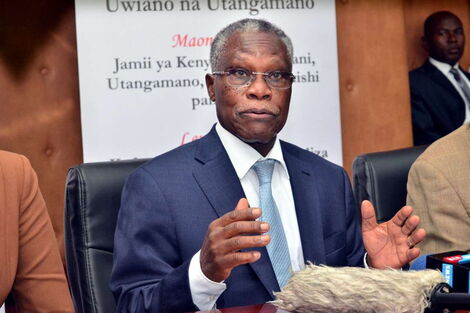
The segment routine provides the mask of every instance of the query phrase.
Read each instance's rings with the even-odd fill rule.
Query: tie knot
[[[272,177],[274,165],[276,161],[273,159],[267,159],[263,160],[260,160],[255,163],[252,167],[256,173],[258,177],[260,184],[260,185],[266,183],[270,183]]]
[[[460,74],[457,69],[453,67],[454,68],[451,68],[450,72],[454,77],[457,81],[460,81]]]

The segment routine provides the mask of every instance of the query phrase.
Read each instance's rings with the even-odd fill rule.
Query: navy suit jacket
[[[115,237],[114,254],[114,264],[111,281],[111,286],[117,301],[118,312],[181,312],[198,310],[192,302],[188,277],[188,269],[191,258],[201,247],[209,224],[217,218],[234,209],[240,198],[245,197],[242,187],[231,162],[214,128],[206,136],[155,158],[136,170],[128,179],[124,188]],[[290,177],[305,261],[336,266],[361,266],[364,252],[358,219],[355,208],[349,180],[343,169],[305,150],[282,141],[281,146]],[[227,287],[217,302],[217,308],[255,304],[273,300],[273,292],[279,289],[266,248],[258,248],[262,256],[258,262],[236,267],[226,281]]]
[[[427,60],[422,66],[410,72],[409,76],[411,96],[414,145],[429,144],[455,130],[463,124],[465,117],[465,103],[456,89],[446,76]],[[461,69],[466,76],[470,79],[470,74]]]

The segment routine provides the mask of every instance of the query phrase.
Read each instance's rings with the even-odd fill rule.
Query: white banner
[[[208,98],[204,78],[205,74],[211,71],[209,64],[210,45],[216,33],[231,22],[248,17],[265,19],[277,25],[291,37],[294,47],[294,74],[296,78],[293,88],[289,118],[280,138],[298,145],[338,164],[342,163],[336,36],[335,2],[330,0],[188,0],[169,1],[119,0],[76,0],[76,16],[83,147],[85,162],[150,157],[157,155],[203,136],[216,121],[215,106]]]

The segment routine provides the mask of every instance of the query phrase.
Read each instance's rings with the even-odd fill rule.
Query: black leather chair
[[[373,204],[375,208],[377,220],[380,224],[392,218],[400,208],[406,204],[406,198],[407,192],[406,188],[408,173],[412,164],[421,153],[425,150],[427,146],[420,146],[396,150],[381,152],[364,154],[357,156],[353,162],[353,188],[357,207],[360,211],[360,205],[363,200],[370,200]]]
[[[65,216],[65,246],[67,270],[73,301],[77,313],[108,313],[115,312],[115,301],[109,287],[109,282],[112,265],[113,244],[117,215],[120,205],[121,191],[126,178],[134,169],[146,161],[143,159],[125,161],[107,162],[82,164],[71,168],[68,173],[66,183]]]

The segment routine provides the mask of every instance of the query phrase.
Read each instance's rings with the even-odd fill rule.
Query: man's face
[[[255,146],[268,146],[272,145],[277,134],[284,126],[287,118],[291,93],[291,88],[283,89],[276,89],[269,86],[261,75],[257,75],[249,86],[232,86],[228,84],[226,76],[212,75],[206,75],[206,81],[209,95],[216,103],[217,118],[223,127],[242,140]],[[256,32],[234,33],[229,39],[228,43],[221,55],[218,68],[213,71],[226,71],[232,69],[244,69],[255,72],[292,71],[285,46],[275,34]]]
[[[431,27],[430,37],[425,38],[425,44],[430,56],[439,61],[453,65],[458,62],[463,54],[465,39],[463,28],[459,19],[454,16],[446,16],[441,19],[437,20]]]

